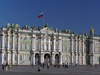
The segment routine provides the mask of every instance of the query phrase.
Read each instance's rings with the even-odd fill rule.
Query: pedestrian
[[[2,69],[4,72],[4,62],[2,65]]]
[[[16,65],[17,67],[17,63],[16,61]]]
[[[95,62],[95,67],[96,69],[97,65]]]
[[[9,64],[9,72],[11,69],[11,64]]]
[[[77,68],[77,64],[76,62],[76,66]]]
[[[65,69],[67,66],[67,62],[65,62]]]
[[[67,63],[67,69],[68,67],[68,61]]]
[[[73,67],[73,63],[71,63],[71,67]]]
[[[38,72],[41,72],[41,67],[42,66],[38,65]]]
[[[6,65],[6,71],[8,71],[8,63],[6,63],[5,67]]]
[[[48,62],[47,64],[47,68],[49,68],[50,64]]]
[[[60,68],[60,63],[58,63],[58,68]]]
[[[33,68],[33,64],[32,62],[32,66]]]
[[[64,68],[64,61],[62,64]]]
[[[43,69],[45,65],[43,62]]]
[[[56,67],[56,63],[55,62],[54,67]]]

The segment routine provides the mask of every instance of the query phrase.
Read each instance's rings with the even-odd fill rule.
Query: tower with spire
[[[94,30],[92,25],[91,24],[90,35],[91,36],[93,37],[94,35]]]

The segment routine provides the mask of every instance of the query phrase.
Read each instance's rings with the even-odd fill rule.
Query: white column
[[[7,43],[7,50],[9,50],[9,37],[10,37],[8,32],[8,35],[7,40],[8,38]]]
[[[2,49],[4,49],[4,32],[2,35]]]
[[[82,65],[86,64],[84,62],[84,38],[82,41]]]
[[[59,57],[59,62],[62,66],[62,54],[60,54]]]
[[[43,62],[44,58],[44,54],[42,52],[40,55],[40,63],[44,63],[44,60]]]
[[[37,36],[33,35],[32,38],[32,51],[35,51],[36,44],[35,43],[35,37]]]
[[[40,38],[40,50],[43,51],[42,46],[42,35]]]
[[[73,63],[73,39],[71,37],[71,63]]]
[[[59,42],[58,48],[60,53],[62,51],[61,47],[62,49],[61,41],[62,43],[61,38],[60,36],[59,39],[58,43]]]
[[[15,64],[14,60],[15,62],[15,54],[16,53],[12,52],[12,64]]]
[[[78,61],[78,62],[80,66],[80,62],[81,56],[80,58],[81,54],[79,52]]]
[[[1,61],[0,63],[3,64],[4,62],[4,52],[2,52],[1,54],[0,52],[1,57],[0,55]]]
[[[35,53],[32,53],[32,58],[31,56],[32,60],[31,58],[32,61],[32,64],[35,65]]]
[[[51,51],[50,48],[50,38],[48,38],[48,50]]]
[[[83,53],[82,58],[82,65],[85,65],[85,57]]]
[[[20,34],[18,34],[18,50],[20,50]]]
[[[90,55],[91,53],[90,58],[90,64],[94,65],[95,64],[94,61],[94,41],[92,40],[90,40]]]
[[[55,35],[53,38],[53,51],[55,51],[55,44],[56,40],[55,39]]]
[[[46,49],[46,37],[44,37],[44,52]]]
[[[6,61],[9,65],[9,51],[7,51],[6,57]]]
[[[77,39],[75,39],[75,62],[77,65]]]
[[[80,65],[80,37],[79,39],[79,44],[78,49],[79,47],[78,51],[79,55],[78,53],[78,62]]]
[[[13,51],[15,49],[14,42],[15,38],[14,40],[14,32],[13,34],[13,45],[12,43],[13,47]]]
[[[55,55],[56,54],[52,53],[52,65],[55,64]]]
[[[20,55],[18,51],[17,59],[17,63],[19,66],[20,62]]]
[[[14,32],[13,35],[13,39],[12,50],[11,58],[13,59],[11,59],[12,61],[11,60],[12,64],[16,64],[14,62],[15,58],[14,49],[15,49],[14,42],[15,38],[14,40]]]
[[[76,52],[75,58],[76,64],[78,64],[78,60],[77,62],[78,58],[78,54]]]

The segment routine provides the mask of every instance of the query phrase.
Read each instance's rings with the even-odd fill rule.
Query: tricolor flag
[[[43,16],[43,12],[40,14],[39,14],[38,18],[44,17]]]

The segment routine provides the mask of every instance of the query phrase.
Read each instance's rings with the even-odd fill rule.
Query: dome
[[[91,31],[93,34],[94,30],[91,25],[90,33]]]

